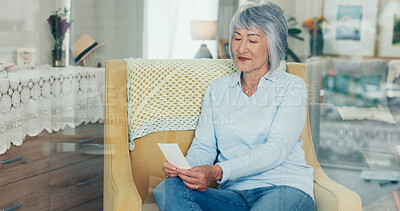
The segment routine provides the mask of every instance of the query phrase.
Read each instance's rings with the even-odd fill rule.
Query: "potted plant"
[[[310,37],[310,52],[311,56],[318,56],[322,55],[323,47],[324,43],[322,31],[322,27],[326,20],[323,16],[318,16],[320,17],[308,18],[304,21],[302,26],[307,28],[308,33],[309,31]]]
[[[54,47],[52,51],[52,66],[55,67],[63,67],[65,66],[66,56],[65,49],[63,49],[63,42],[67,31],[70,27],[72,22],[68,20],[68,12],[69,12],[67,8],[64,8],[64,10],[59,9],[53,12],[52,13],[47,20],[48,24],[49,24],[51,33],[55,40]]]

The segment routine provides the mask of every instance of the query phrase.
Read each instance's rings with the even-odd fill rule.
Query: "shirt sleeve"
[[[217,149],[213,117],[212,113],[211,98],[211,85],[206,89],[203,100],[201,113],[199,119],[195,132],[195,136],[190,147],[186,156],[188,163],[193,167],[203,165],[213,165],[216,159],[217,153]]]
[[[294,77],[289,82],[282,96],[279,94],[274,97],[283,99],[278,102],[277,109],[271,124],[271,128],[268,136],[266,142],[259,147],[251,150],[243,156],[217,163],[221,168],[223,172],[222,179],[218,183],[222,184],[226,182],[238,179],[242,177],[262,173],[279,165],[285,161],[299,139],[305,124],[306,117],[307,95],[307,89],[306,85],[302,79],[298,77]]]

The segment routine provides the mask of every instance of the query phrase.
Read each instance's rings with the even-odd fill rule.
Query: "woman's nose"
[[[248,50],[247,47],[247,42],[243,40],[242,40],[240,44],[238,49],[239,53],[242,53],[247,51]]]

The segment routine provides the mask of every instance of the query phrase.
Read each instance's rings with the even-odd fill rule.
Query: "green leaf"
[[[294,28],[289,28],[288,30],[288,34],[291,35],[296,35],[301,33],[302,31],[300,29]]]
[[[297,21],[296,18],[295,18],[291,16],[290,15],[287,21],[287,22],[289,26],[293,26],[297,25]]]
[[[289,16],[288,21],[288,22],[297,20],[292,16]]]
[[[304,41],[304,38],[300,37],[296,35],[293,35],[289,34],[289,37],[292,37],[299,40]]]
[[[288,56],[289,56],[296,62],[302,62],[300,60],[294,52],[289,48],[287,48],[287,52]]]

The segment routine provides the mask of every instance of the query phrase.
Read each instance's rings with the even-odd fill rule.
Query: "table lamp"
[[[195,58],[212,58],[212,56],[205,43],[205,40],[216,40],[217,23],[218,22],[214,21],[194,20],[191,23],[191,31],[192,39],[195,40],[203,40],[203,43],[198,51],[195,56]]]

